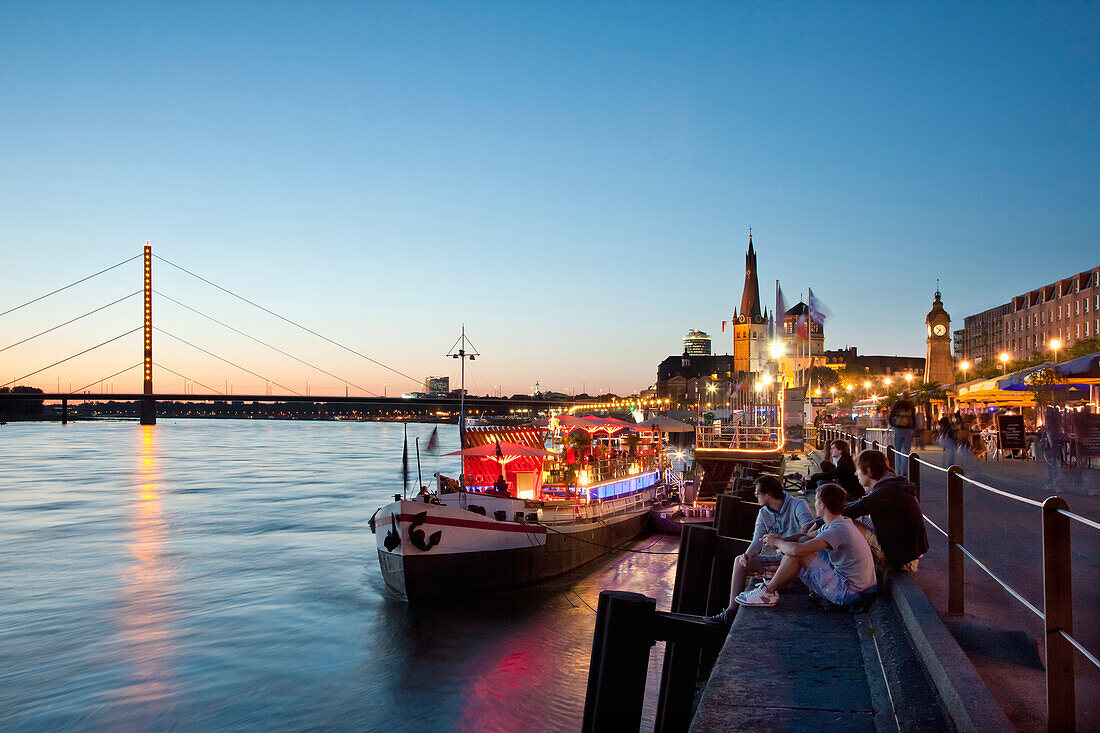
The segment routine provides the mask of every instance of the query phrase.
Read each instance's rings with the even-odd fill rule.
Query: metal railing
[[[776,426],[712,425],[696,426],[696,447],[704,449],[739,450],[770,450],[779,448],[781,437],[781,428]]]
[[[888,465],[892,466],[895,454],[907,458],[909,480],[915,485],[920,497],[920,470],[924,466],[947,474],[947,531],[941,528],[925,515],[924,519],[948,539],[948,614],[954,616],[964,615],[964,558],[969,559],[1014,598],[1044,623],[1046,655],[1046,700],[1049,731],[1074,730],[1076,723],[1075,675],[1073,649],[1100,669],[1100,660],[1073,637],[1072,570],[1070,522],[1074,521],[1100,531],[1100,524],[1069,511],[1068,504],[1061,496],[1051,496],[1041,502],[1002,490],[965,476],[963,470],[955,464],[946,469],[925,461],[916,452],[904,453],[887,444],[886,449]],[[965,546],[964,484],[1041,510],[1043,573],[1043,610],[1036,607],[998,576]],[[844,432],[840,429],[823,426],[818,433],[819,449],[833,440],[847,440],[854,450],[879,449],[878,441]]]

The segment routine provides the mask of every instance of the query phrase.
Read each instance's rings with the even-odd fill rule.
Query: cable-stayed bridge
[[[142,252],[75,281],[0,312],[0,319],[119,268],[140,258],[143,265],[143,287],[9,344],[0,345],[0,354],[77,323],[124,301],[141,296],[143,300],[143,322],[114,336],[0,384],[15,389],[23,381],[104,348],[140,331],[143,337],[141,358],[137,362],[68,391],[0,393],[0,400],[14,401],[30,399],[57,402],[62,404],[62,420],[66,422],[69,401],[131,401],[140,404],[141,424],[156,424],[158,402],[197,402],[344,403],[360,405],[406,407],[422,401],[380,395],[331,370],[240,329],[195,307],[154,289],[152,276],[154,259],[280,321],[283,325],[306,333],[357,358],[418,385],[423,381],[412,376],[173,262],[153,254],[151,244],[147,241]],[[262,346],[296,362],[300,367],[332,378],[345,384],[345,395],[314,395],[303,393],[220,355],[189,338],[185,338],[155,326],[153,318],[154,295],[233,332],[242,340]],[[154,360],[154,336],[171,340],[266,382],[265,394],[237,394],[218,390]],[[543,408],[571,404],[567,399],[514,399],[431,396],[423,404],[455,408],[463,401],[474,409]],[[88,389],[140,368],[143,373],[142,391],[127,393]],[[208,391],[186,391],[181,393],[155,392],[154,387],[154,370],[166,372]]]

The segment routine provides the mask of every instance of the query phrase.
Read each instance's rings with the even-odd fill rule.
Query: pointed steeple
[[[757,273],[756,253],[753,246],[751,233],[750,232],[748,250],[746,256],[746,272],[745,283],[739,313],[753,320],[761,318],[761,311]]]

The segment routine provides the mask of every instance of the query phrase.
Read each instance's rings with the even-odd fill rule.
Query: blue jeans
[[[897,474],[907,476],[908,460],[906,456],[901,455],[901,453],[907,454],[911,452],[913,433],[913,428],[905,428],[893,427],[893,445],[895,449],[894,464],[894,469]]]

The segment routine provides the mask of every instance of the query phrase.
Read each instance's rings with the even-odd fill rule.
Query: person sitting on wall
[[[839,484],[827,483],[817,490],[814,507],[824,520],[822,528],[790,541],[771,533],[762,538],[763,545],[777,549],[783,553],[783,558],[772,579],[740,594],[734,599],[739,605],[771,607],[778,603],[778,591],[797,577],[812,591],[835,605],[847,606],[860,602],[865,594],[877,590],[877,580],[870,547],[852,520],[842,515],[847,495]]]
[[[761,507],[758,512],[752,542],[743,554],[735,558],[729,606],[720,613],[707,619],[712,622],[731,624],[736,610],[735,598],[744,590],[747,578],[751,575],[770,576],[776,572],[784,556],[770,547],[765,554],[764,537],[771,536],[792,541],[802,536],[800,526],[812,522],[813,518],[806,500],[786,494],[778,477],[765,475],[756,478],[754,482],[756,498]]]
[[[494,489],[496,493],[502,496],[510,496],[508,485],[502,473],[498,477],[494,485]]]
[[[904,477],[889,473],[886,457],[881,451],[864,450],[855,459],[859,481],[868,492],[865,497],[848,505],[843,511],[844,516],[855,519],[869,515],[878,543],[888,564],[893,569],[916,569],[916,562],[929,548],[922,512],[917,495],[917,487]]]
[[[809,491],[824,483],[831,482],[839,483],[846,491],[850,499],[862,497],[865,493],[856,476],[856,470],[848,442],[844,440],[834,440],[829,445],[830,458],[823,461],[821,465],[822,472],[813,474],[804,481],[804,490]]]

